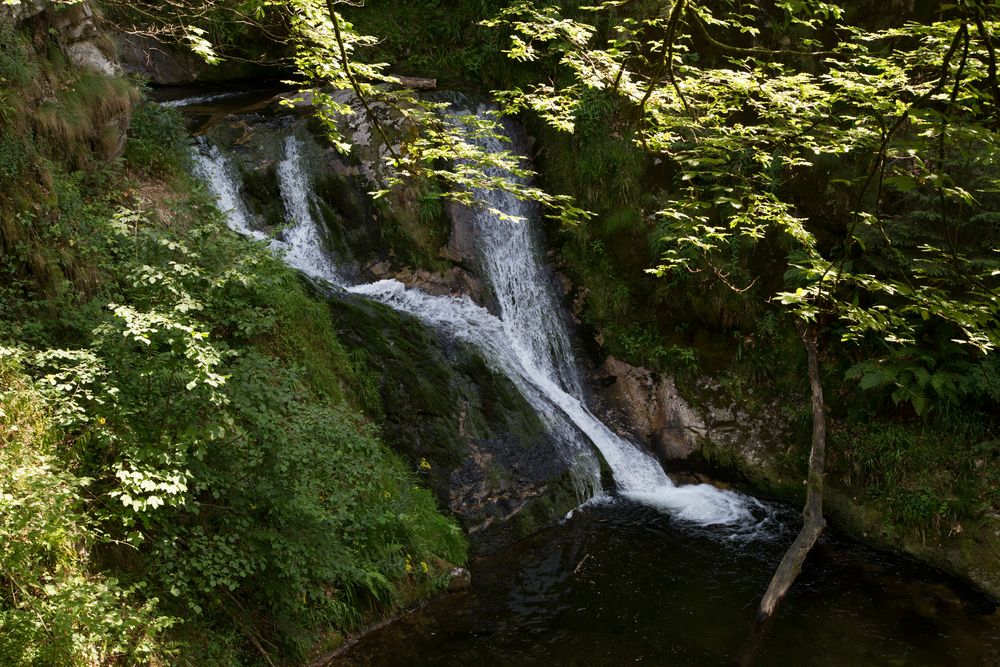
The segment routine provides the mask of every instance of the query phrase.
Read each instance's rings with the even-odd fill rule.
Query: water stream
[[[361,638],[356,645],[325,663],[326,667],[524,667],[648,665],[658,667],[722,667],[730,664],[746,639],[760,597],[791,536],[748,544],[717,539],[708,529],[679,526],[670,517],[643,505],[621,499],[580,510],[570,521],[528,539],[499,555],[472,562],[472,589],[438,598],[423,608]],[[935,572],[825,533],[783,603],[756,667],[995,667],[1000,664],[1000,616],[988,604]]]

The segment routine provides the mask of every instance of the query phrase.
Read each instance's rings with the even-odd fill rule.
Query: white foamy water
[[[199,95],[172,100],[160,102],[160,106],[167,108],[179,108],[218,101],[224,99],[240,95],[246,93],[239,91],[234,92]]]
[[[618,492],[625,497],[661,510],[681,520],[704,526],[725,525],[744,533],[758,525],[755,515],[764,506],[750,497],[706,484],[675,486],[656,459],[638,445],[616,434],[590,412],[583,402],[577,366],[550,273],[544,267],[533,224],[535,216],[532,207],[503,192],[477,192],[477,197],[489,203],[489,207],[475,208],[476,244],[483,270],[501,308],[499,318],[464,297],[433,296],[391,280],[348,287],[349,291],[412,315],[445,334],[467,342],[479,350],[490,365],[512,381],[563,447],[564,455],[590,487],[588,495],[600,494],[600,468],[589,446],[599,450],[614,477]],[[272,247],[284,254],[286,262],[310,276],[343,285],[330,254],[325,249],[320,228],[312,214],[313,193],[297,139],[289,135],[285,143],[285,157],[278,167],[279,183],[290,226]],[[235,230],[260,238],[239,199],[239,186],[233,182],[233,173],[217,149],[212,148],[200,156],[199,175],[207,181]],[[488,211],[490,206],[522,221],[508,221]],[[485,149],[500,150],[494,139],[483,139]]]
[[[217,146],[200,140],[193,154],[195,175],[205,184],[216,199],[217,205],[225,216],[229,227],[242,234],[261,240],[268,239],[266,235],[251,226],[252,217],[245,206],[236,172],[226,157]]]
[[[301,142],[291,134],[285,141],[285,159],[278,165],[277,172],[281,196],[285,206],[289,227],[280,235],[281,249],[288,264],[315,278],[321,279],[341,286],[344,282],[337,271],[330,254],[327,250],[320,224],[313,215],[314,205],[314,194],[301,152]]]
[[[433,296],[415,289],[409,289],[396,280],[383,280],[379,282],[348,287],[348,291],[386,304],[397,310],[413,315],[440,331],[471,344],[481,352],[494,369],[506,375],[517,387],[559,440],[574,448],[577,457],[587,454],[578,434],[582,433],[601,453],[611,469],[621,495],[668,512],[679,519],[703,525],[731,524],[749,527],[755,520],[746,496],[705,484],[676,487],[652,456],[613,432],[587,409],[579,399],[563,390],[551,374],[537,367],[524,353],[524,348],[515,344],[504,322],[465,297]],[[592,464],[589,471],[596,477],[600,472]]]

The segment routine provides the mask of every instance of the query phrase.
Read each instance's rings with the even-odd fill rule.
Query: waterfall
[[[325,246],[322,231],[312,213],[314,196],[301,151],[301,142],[293,135],[289,135],[284,142],[285,157],[278,165],[277,172],[281,196],[285,207],[287,227],[274,239],[253,227],[253,217],[243,202],[242,190],[236,171],[218,147],[199,139],[193,154],[195,175],[205,184],[216,199],[219,207],[226,217],[228,226],[237,232],[261,240],[268,240],[272,251],[283,256],[286,263],[311,277],[339,285],[344,284]]]
[[[579,399],[563,390],[552,375],[537,367],[510,338],[508,325],[465,297],[458,298],[434,296],[412,289],[395,280],[383,280],[374,283],[348,287],[349,291],[384,303],[398,310],[413,315],[437,329],[474,345],[496,369],[505,374],[513,382],[558,438],[580,452],[578,433],[582,433],[601,452],[611,469],[622,494],[634,500],[666,510],[678,518],[702,525],[727,524],[748,525],[755,522],[749,506],[753,500],[741,494],[721,490],[706,484],[675,487],[655,460],[632,443],[617,436],[588,410]],[[591,467],[592,475],[598,471]]]
[[[252,228],[251,223],[252,217],[243,202],[240,185],[236,178],[236,173],[228,160],[218,147],[199,139],[193,154],[195,176],[206,185],[215,198],[218,206],[226,218],[228,226],[237,232],[261,240],[269,238],[264,234]]]
[[[475,199],[483,204],[473,210],[476,237],[474,241],[481,267],[498,303],[504,329],[518,353],[545,376],[556,381],[563,390],[577,396],[582,395],[582,389],[562,311],[556,298],[551,276],[542,263],[537,228],[530,222],[537,218],[537,206],[532,202],[519,199],[509,192],[496,190],[476,190]],[[476,140],[488,153],[510,149],[510,145],[495,137],[482,137]],[[494,168],[491,175],[515,178]]]
[[[160,106],[167,108],[179,108],[196,105],[206,104],[237,96],[244,95],[246,91],[235,91],[231,92],[217,93],[198,95],[159,102]]]
[[[568,462],[573,466],[582,499],[590,498],[600,491],[600,467],[575,421],[552,396],[552,392],[563,393],[556,385],[541,386],[536,382],[540,374],[527,364],[524,354],[513,346],[503,321],[465,297],[434,296],[416,289],[410,289],[397,280],[390,279],[348,287],[349,292],[384,303],[396,310],[412,315],[441,332],[470,344],[480,352],[493,369],[507,376],[542,420],[550,434],[560,442]]]
[[[599,468],[587,443],[597,448],[609,466],[621,495],[667,512],[681,520],[701,525],[725,525],[741,530],[757,525],[753,512],[763,506],[750,497],[706,484],[675,486],[654,457],[634,443],[617,435],[591,413],[583,402],[577,366],[549,274],[542,265],[531,206],[503,192],[478,192],[476,196],[518,221],[503,219],[481,206],[474,209],[478,250],[483,270],[500,306],[499,319],[466,297],[433,296],[391,280],[346,287],[349,291],[413,315],[444,333],[474,345],[495,370],[508,376],[565,449],[567,458],[595,489],[600,489]],[[291,226],[272,247],[284,253],[286,261],[306,274],[344,286],[328,253],[324,250],[319,226],[313,217],[312,194],[297,138],[290,136],[285,141],[285,158],[278,167],[280,190]],[[206,179],[235,230],[254,235],[246,210],[237,200],[239,185],[217,149],[202,147],[198,158],[200,175]],[[499,149],[484,137],[484,149]]]
[[[321,279],[342,286],[343,282],[336,269],[330,255],[325,248],[324,236],[318,223],[312,213],[314,206],[314,196],[301,151],[301,142],[293,135],[289,135],[284,143],[285,157],[277,167],[280,192],[286,211],[289,226],[280,236],[285,262],[314,278]]]
[[[701,523],[735,522],[750,518],[744,496],[722,491],[710,485],[675,486],[656,459],[635,444],[618,436],[592,414],[582,401],[582,391],[566,325],[556,299],[552,277],[542,264],[537,231],[531,222],[537,219],[534,204],[519,199],[507,191],[476,191],[476,199],[484,204],[474,210],[477,234],[475,242],[482,268],[499,304],[503,328],[532,383],[566,414],[601,452],[612,471],[620,493],[635,500],[665,509],[679,517]],[[511,145],[492,135],[475,138],[486,152],[498,152]]]

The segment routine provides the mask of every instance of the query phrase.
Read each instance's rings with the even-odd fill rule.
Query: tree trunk
[[[739,665],[750,665],[761,645],[775,610],[801,570],[804,560],[824,528],[826,523],[822,513],[822,498],[825,462],[826,426],[825,410],[816,343],[816,326],[803,324],[800,328],[800,333],[807,355],[808,376],[811,390],[812,427],[812,439],[807,483],[807,495],[803,513],[804,523],[799,533],[784,555],[759,605],[753,631],[736,661]]]

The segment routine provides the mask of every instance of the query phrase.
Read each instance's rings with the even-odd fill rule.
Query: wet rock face
[[[541,528],[555,523],[582,500],[576,497],[570,466],[532,408],[508,379],[492,371],[478,353],[465,344],[446,338],[412,318],[375,303],[348,297],[331,301],[331,314],[345,342],[363,354],[366,367],[379,386],[380,412],[373,416],[386,443],[405,458],[465,528],[475,553],[495,552]]]
[[[681,396],[672,377],[658,374],[646,369],[633,366],[609,356],[594,376],[595,386],[606,404],[610,404],[611,420],[619,430],[627,432],[649,444],[663,461],[679,461],[703,452],[705,447],[725,453],[725,459],[752,479],[772,477],[776,465],[775,458],[787,446],[789,426],[777,398],[770,404],[749,410],[727,395],[712,378],[702,377],[695,383],[697,402],[694,406]]]
[[[150,36],[119,33],[114,36],[121,65],[127,73],[141,75],[157,86],[176,86],[212,82],[226,82],[277,77],[283,73],[275,66],[270,67],[254,63],[229,60],[222,66],[210,64],[182,45],[162,42]]]
[[[621,414],[628,430],[651,445],[663,460],[684,460],[700,449],[700,441],[708,435],[708,428],[700,415],[679,395],[673,378],[654,373],[646,369],[632,366],[614,357],[608,357],[598,372],[596,378],[599,385],[603,387],[606,395]]]
[[[475,247],[475,230],[473,213],[469,208],[453,202],[449,202],[446,207],[447,212],[451,225],[449,242],[441,249],[441,256],[458,265],[467,268],[475,267],[477,259]]]

